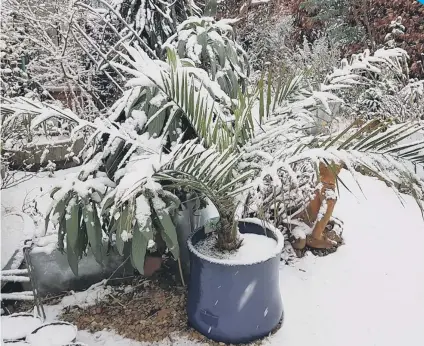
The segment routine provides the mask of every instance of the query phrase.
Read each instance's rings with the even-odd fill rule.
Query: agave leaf
[[[197,41],[200,46],[202,46],[202,53],[203,57],[206,57],[207,55],[207,51],[206,51],[208,43],[208,33],[205,31],[198,35],[197,36]]]
[[[148,223],[143,230],[140,229],[138,223],[136,223],[133,233],[131,255],[131,260],[134,266],[140,273],[140,274],[144,274],[144,265],[145,257],[149,240],[153,239],[153,234],[152,230],[149,225],[152,223]]]
[[[186,47],[187,40],[185,40],[179,39],[178,41],[177,48],[177,52],[180,58],[185,57]]]
[[[209,58],[211,70],[211,74],[212,80],[215,80],[216,75],[218,70],[217,65],[217,63],[214,51],[212,50],[207,52]]]
[[[63,219],[65,215],[65,209],[67,205],[69,202],[69,198],[68,193],[64,198],[58,201],[57,202],[54,206],[55,206],[52,214],[51,212],[46,214],[45,227],[46,232],[50,215],[53,214],[53,216],[57,214],[59,214],[59,217],[57,218],[57,222],[52,223],[55,225],[60,222],[59,221]]]
[[[74,203],[70,208],[69,213],[66,218],[67,244],[67,248],[71,248],[75,254],[77,254],[77,250],[79,231],[79,205],[77,200],[75,197],[71,199],[70,203]]]
[[[83,255],[88,245],[88,239],[87,230],[85,222],[80,223],[79,231],[77,248],[75,252],[78,257],[78,258],[82,258]],[[82,209],[81,211],[81,217],[82,215]]]
[[[83,209],[83,217],[85,222],[87,233],[89,243],[95,258],[98,263],[102,263],[102,233],[100,221],[97,212],[97,210],[94,203],[86,205]]]
[[[214,47],[216,52],[218,53],[218,58],[220,66],[223,68],[225,67],[226,56],[225,47],[222,43],[215,41],[213,44]]]
[[[107,195],[105,200],[103,201],[101,210],[100,215],[105,215],[107,210],[114,205],[115,195],[115,191],[113,191],[113,193]]]
[[[179,259],[179,248],[176,230],[175,225],[174,225],[170,216],[166,210],[159,210],[155,209],[158,218],[161,225],[161,234],[168,248],[173,255],[175,259]]]
[[[68,245],[66,250],[68,263],[71,269],[75,276],[78,276],[78,257],[77,255],[72,248]],[[69,245],[69,233],[67,233],[67,241]]]
[[[126,207],[122,209],[121,210],[121,214],[118,221],[117,222],[116,243],[117,248],[118,252],[121,256],[123,255],[124,247],[124,242],[122,238],[122,233],[124,230],[128,232],[131,230],[131,223],[129,211],[129,206]]]
[[[65,247],[64,244],[64,240],[66,233],[66,224],[65,220],[62,219],[59,225],[58,234],[58,249],[63,255]]]

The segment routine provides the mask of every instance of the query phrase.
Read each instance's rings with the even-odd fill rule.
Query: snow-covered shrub
[[[242,44],[248,52],[248,57],[253,69],[257,70],[261,70],[268,61],[273,66],[279,67],[282,62],[286,57],[287,50],[293,48],[294,44],[293,36],[294,30],[293,23],[295,19],[291,16],[282,16],[274,21],[267,18],[258,18],[254,11],[247,13],[246,25],[240,28],[240,39]]]
[[[3,99],[2,107],[1,132],[2,157],[4,166],[25,171],[29,170],[33,171],[38,169],[47,170],[51,172],[55,170],[55,164],[51,162],[47,162],[46,158],[50,150],[58,145],[63,145],[64,141],[69,142],[68,153],[63,157],[55,158],[60,161],[74,160],[78,163],[74,151],[74,146],[77,140],[82,140],[79,138],[71,138],[71,133],[73,128],[77,123],[78,117],[68,110],[63,109],[60,102],[49,102],[41,103],[40,101],[29,99],[22,97]]]
[[[232,26],[233,20],[222,19],[218,21],[211,17],[190,17],[177,27],[177,33],[172,36],[165,42],[164,47],[170,46],[175,48],[180,58],[187,58],[194,62],[196,66],[201,68],[207,71],[212,80],[216,80],[219,84],[224,92],[232,98],[237,98],[239,86],[241,86],[243,92],[246,88],[246,84],[249,73],[249,65],[247,56],[243,49],[235,40],[235,36]]]
[[[411,119],[424,119],[422,102],[423,98],[422,87],[423,81],[415,80],[409,80],[409,73],[407,61],[408,57],[405,51],[399,48],[380,48],[372,56],[367,49],[362,54],[354,54],[351,58],[350,63],[346,60],[342,60],[342,69],[347,68],[355,74],[357,83],[355,87],[351,88],[346,92],[342,93],[344,99],[350,103],[350,110],[346,110],[348,114],[368,118],[389,118],[394,117],[400,120]]]
[[[275,18],[269,17],[259,18],[254,10],[248,13],[245,26],[241,27],[238,37],[242,45],[246,50],[248,54],[249,60],[254,70],[252,81],[256,82],[260,71],[264,69],[271,69],[275,72],[281,71],[289,76],[300,74],[306,75],[310,83],[318,83],[322,81],[327,74],[331,72],[340,59],[341,53],[341,46],[336,42],[331,41],[328,34],[324,32],[311,42],[304,36],[301,44],[298,43],[296,35],[295,18],[290,15],[280,15]]]
[[[98,110],[101,106],[98,91],[93,87],[91,80],[95,74],[94,67],[87,63],[87,45],[84,40],[86,26],[99,30],[91,15],[75,5],[75,1],[69,0],[60,0],[53,3],[47,0],[42,0],[35,2],[28,0],[19,1],[13,0],[7,0],[2,3],[2,14],[5,14],[4,19],[5,35],[14,42],[15,51],[23,65],[31,86],[29,91],[37,90],[41,100],[57,98],[57,89],[62,90],[62,98],[67,107],[71,107],[73,111],[83,117],[92,117],[98,115]]]
[[[1,97],[29,96],[31,92],[29,88],[30,86],[28,75],[25,71],[26,68],[25,63],[25,50],[24,46],[17,36],[17,32],[23,29],[19,28],[11,28],[11,20],[7,13],[3,13],[4,18],[1,23],[0,46],[0,69]]]
[[[343,46],[363,41],[365,36],[370,35],[367,25],[369,6],[367,1],[341,0],[299,0],[298,11],[299,24],[307,37],[312,41],[323,31],[327,32],[332,42],[338,42]]]
[[[248,213],[273,220],[278,226],[286,222],[306,206],[318,187],[317,167],[321,161],[330,166],[336,162],[354,173],[358,170],[373,174],[394,187],[407,187],[422,206],[423,184],[403,163],[403,159],[422,160],[423,141],[407,145],[400,144],[401,139],[418,131],[423,125],[412,121],[402,123],[374,120],[364,124],[359,122],[335,134],[328,133],[328,125],[338,107],[353,98],[355,88],[363,87],[367,90],[372,81],[379,79],[386,68],[396,77],[402,78],[403,51],[397,49],[376,51],[372,56],[368,51],[344,61],[321,81],[306,74],[281,74],[275,81],[273,71],[259,79],[259,85],[248,93],[239,92],[236,98],[230,98],[209,73],[209,66],[198,65],[190,58],[181,58],[172,47],[167,49],[166,60],[156,59],[143,40],[123,38],[116,53],[101,63],[124,77],[128,89],[109,111],[108,118],[99,117],[92,121],[81,119],[70,110],[54,109],[46,105],[39,107],[25,107],[25,111],[35,117],[33,123],[39,126],[56,117],[76,122],[71,135],[85,130],[91,136],[82,152],[84,163],[79,172],[53,190],[53,203],[47,218],[59,228],[59,245],[62,250],[66,246],[71,267],[76,273],[78,259],[91,246],[98,260],[103,237],[122,254],[131,256],[134,266],[142,273],[144,266],[144,256],[151,240],[157,244],[163,243],[178,259],[178,245],[175,228],[175,216],[187,197],[186,190],[194,190],[218,205],[223,220],[228,248],[236,248],[239,244],[234,236],[234,197],[245,192],[240,200]],[[412,86],[404,92],[410,95],[420,95],[420,86]],[[202,33],[188,30],[198,41]],[[14,106],[13,112],[19,112],[19,106]],[[131,250],[127,245],[132,240]]]

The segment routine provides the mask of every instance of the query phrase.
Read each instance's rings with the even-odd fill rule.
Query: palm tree
[[[256,199],[256,215],[272,218],[279,223],[299,201],[291,201],[291,192],[304,189],[297,176],[302,177],[304,166],[309,165],[305,172],[318,172],[320,163],[334,173],[334,178],[341,183],[334,165],[344,166],[353,173],[357,171],[381,178],[396,191],[405,189],[412,194],[423,210],[424,183],[408,168],[406,161],[423,162],[424,140],[402,145],[402,140],[423,128],[422,123],[411,121],[400,123],[393,120],[361,122],[357,121],[344,130],[331,135],[311,135],[310,127],[314,122],[314,112],[319,108],[329,109],[330,102],[341,100],[327,90],[340,86],[336,83],[325,86],[325,91],[305,89],[301,76],[287,79],[280,75],[274,89],[271,77],[263,78],[250,96],[239,92],[237,100],[231,99],[201,70],[195,67],[187,60],[179,59],[173,50],[168,50],[168,62],[154,62],[140,49],[127,46],[131,57],[122,55],[132,67],[117,66],[136,76],[129,84],[133,89],[142,86],[156,88],[166,100],[166,105],[172,110],[160,135],[166,134],[173,117],[179,116],[188,123],[198,139],[182,142],[184,133],[180,135],[169,152],[163,151],[163,141],[153,148],[151,140],[130,129],[125,123],[121,125],[109,120],[97,120],[95,124],[80,120],[68,110],[55,109],[47,105],[22,105],[23,101],[6,104],[9,111],[29,113],[35,118],[32,123],[34,128],[54,116],[78,123],[75,131],[90,128],[91,136],[86,148],[94,145],[94,149],[82,169],[81,173],[68,184],[58,186],[53,192],[54,202],[51,209],[54,223],[59,224],[59,243],[63,245],[64,236],[68,237],[68,257],[75,272],[77,261],[88,245],[96,247],[102,232],[94,232],[89,221],[99,215],[99,223],[111,240],[115,233],[118,250],[123,254],[126,240],[133,238],[131,258],[138,271],[143,272],[144,255],[150,241],[162,239],[175,257],[179,256],[175,225],[180,200],[177,196],[181,190],[194,191],[201,197],[207,197],[216,207],[220,216],[217,247],[223,251],[237,249],[240,245],[236,221],[239,206],[244,206],[246,200]],[[315,183],[313,176],[307,174],[306,185]],[[257,97],[260,101],[257,113],[253,111]],[[64,208],[71,200],[73,208]],[[345,82],[350,79],[345,74]]]

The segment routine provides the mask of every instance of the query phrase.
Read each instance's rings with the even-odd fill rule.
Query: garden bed
[[[60,319],[75,324],[79,330],[87,330],[93,333],[104,329],[111,330],[123,337],[143,342],[158,342],[168,338],[173,342],[173,336],[201,342],[205,342],[209,345],[223,345],[223,343],[213,342],[188,326],[186,310],[187,291],[180,283],[178,273],[171,268],[154,275],[150,280],[138,279],[133,282],[131,291],[123,289],[115,288],[113,292],[95,305],[87,308],[75,307],[66,308]],[[261,340],[248,345],[261,345]]]

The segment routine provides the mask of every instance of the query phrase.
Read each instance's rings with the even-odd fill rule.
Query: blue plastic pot
[[[224,261],[206,257],[198,252],[193,245],[208,236],[202,227],[194,232],[188,240],[190,252],[190,266],[191,270],[188,291],[188,301],[187,306],[188,320],[192,327],[207,337],[218,342],[233,343],[246,343],[267,336],[279,323],[283,317],[283,307],[279,284],[280,253],[284,242],[282,236],[267,228],[265,229],[260,225],[246,220],[239,223],[239,229],[241,233],[252,233],[271,237],[277,241],[276,251],[259,263],[230,265]]]

